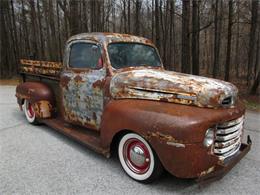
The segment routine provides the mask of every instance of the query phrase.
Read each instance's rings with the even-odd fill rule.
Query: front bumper
[[[248,153],[251,148],[252,143],[249,135],[247,138],[247,143],[242,143],[240,147],[238,152],[232,156],[224,160],[223,163],[220,163],[216,165],[214,171],[199,177],[198,176],[197,183],[198,181],[200,185],[203,185],[212,181],[214,181],[220,179],[232,169],[244,156]]]

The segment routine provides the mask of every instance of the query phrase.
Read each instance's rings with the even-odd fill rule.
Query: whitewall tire
[[[25,100],[24,103],[24,111],[27,121],[32,124],[37,124],[35,111],[34,110],[32,104],[27,100]]]
[[[135,180],[142,182],[147,183],[152,181],[161,175],[163,168],[157,156],[148,143],[144,138],[137,134],[133,133],[129,133],[125,135],[121,138],[121,139],[118,146],[118,154],[121,165],[124,170],[129,176]]]

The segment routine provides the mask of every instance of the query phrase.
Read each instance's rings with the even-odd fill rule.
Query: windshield
[[[161,63],[158,55],[156,51],[153,47],[147,45],[136,43],[112,43],[108,45],[108,52],[112,66],[113,67],[117,69],[122,68],[130,67],[147,66],[151,66],[156,67],[161,66]]]

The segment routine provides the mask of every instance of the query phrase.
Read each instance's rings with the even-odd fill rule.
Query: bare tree
[[[248,83],[252,80],[253,76],[253,70],[254,56],[254,52],[256,45],[256,41],[257,31],[256,33],[257,28],[258,14],[258,9],[259,1],[257,0],[252,0],[251,7],[252,5],[251,17],[251,21],[250,38],[249,43],[248,60],[248,74],[247,79]]]
[[[226,56],[225,73],[225,80],[228,81],[229,81],[230,69],[230,64],[231,52],[232,36],[232,32],[233,16],[233,0],[229,0],[228,5],[229,9],[228,20],[228,28],[227,45],[227,52]]]
[[[18,62],[20,58],[28,58],[36,50],[37,59],[48,60],[62,60],[64,42],[73,34],[84,32],[111,32],[128,33],[143,36],[153,40],[159,51],[166,69],[179,71],[207,76],[220,77],[233,81],[236,76],[241,76],[239,82],[243,83],[242,77],[248,75],[248,89],[252,89],[252,86],[258,86],[257,81],[259,69],[259,51],[260,47],[259,34],[259,0],[244,1],[204,0],[183,0],[179,1],[173,0],[25,0],[0,0],[1,10],[1,25],[0,30],[1,34],[0,41],[0,76],[5,78],[16,74],[19,66]]]
[[[196,75],[199,75],[200,64],[199,59],[199,41],[200,35],[199,37],[200,32],[200,28],[199,13],[199,9],[200,1],[199,1],[195,0],[197,1],[192,1],[192,73]]]
[[[181,67],[182,72],[186,73],[190,73],[191,72],[190,55],[190,0],[183,0],[182,3],[182,61],[182,69]]]
[[[140,0],[136,0],[135,5],[135,34],[138,35],[140,34],[140,14],[142,3]]]

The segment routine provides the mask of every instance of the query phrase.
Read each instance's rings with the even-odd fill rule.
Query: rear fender
[[[38,82],[24,82],[26,83],[19,84],[16,88],[16,93],[17,101],[20,107],[21,110],[25,99],[26,100],[29,101],[32,105],[36,114],[37,119],[38,118],[48,118],[52,116],[54,109],[55,104],[54,99],[54,94],[50,88],[46,84]]]

